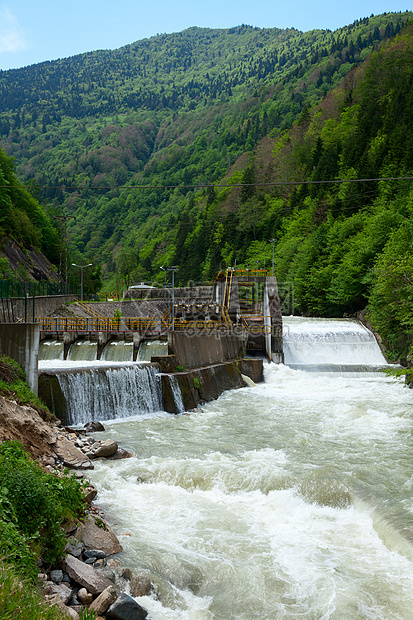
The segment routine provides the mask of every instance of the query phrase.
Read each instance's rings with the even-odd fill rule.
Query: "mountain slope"
[[[243,248],[248,241],[248,217],[243,218],[241,229],[226,224],[227,251],[209,239],[224,239],[220,228],[205,229],[199,224],[197,204],[214,204],[213,189],[203,198],[194,191],[198,186],[217,182],[229,171],[240,170],[239,181],[252,171],[242,172],[254,147],[274,138],[317,103],[355,67],[362,63],[382,41],[400,31],[410,13],[366,18],[334,32],[261,29],[244,26],[225,30],[193,29],[171,35],[162,35],[127,46],[113,52],[102,51],[0,73],[1,112],[0,117],[1,144],[16,160],[19,177],[41,185],[42,197],[77,218],[70,223],[70,236],[76,251],[93,260],[103,262],[107,278],[117,270],[138,278],[157,277],[159,265],[185,257],[180,255],[182,244],[192,230],[202,251],[195,256],[188,251],[191,269],[183,269],[182,277],[209,277],[219,264],[231,259],[231,243]],[[271,178],[272,162],[268,160],[267,177]],[[259,208],[252,219],[262,218]],[[175,190],[163,186],[182,186]]]

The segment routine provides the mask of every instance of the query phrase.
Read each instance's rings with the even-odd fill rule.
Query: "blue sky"
[[[0,69],[10,69],[99,49],[115,49],[129,43],[161,33],[177,32],[192,26],[223,28],[239,25],[243,23],[260,27],[294,27],[303,31],[319,28],[335,30],[360,18],[380,13],[413,10],[413,0],[348,0],[344,2],[297,0],[271,0],[209,0],[205,2],[183,0],[179,3],[163,0],[155,2],[138,0],[98,0],[52,0],[8,0],[4,2],[0,0]]]

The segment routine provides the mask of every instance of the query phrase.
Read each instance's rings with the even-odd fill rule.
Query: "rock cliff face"
[[[37,250],[30,246],[24,247],[12,238],[4,237],[0,241],[0,257],[8,261],[10,271],[13,273],[14,278],[20,281],[57,281],[58,277],[55,268],[46,257]]]
[[[44,421],[32,407],[19,405],[0,396],[0,441],[11,440],[17,440],[23,443],[26,448],[35,458],[39,458],[44,455],[48,456],[52,454],[52,447],[58,437],[53,427]]]

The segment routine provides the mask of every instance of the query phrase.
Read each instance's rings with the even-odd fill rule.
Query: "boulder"
[[[57,584],[62,582],[63,578],[63,571],[59,570],[52,570],[50,574],[50,577],[51,581]]]
[[[115,601],[117,598],[117,594],[116,590],[112,585],[106,589],[94,600],[90,606],[90,610],[94,611],[98,615],[104,614]]]
[[[147,576],[143,575],[133,576],[130,582],[130,590],[131,596],[135,598],[149,595],[153,587],[151,580]]]
[[[72,608],[67,606],[62,602],[58,596],[57,596],[50,602],[54,605],[62,612],[64,618],[69,618],[72,620],[79,620],[79,614]]]
[[[125,593],[121,593],[115,602],[111,605],[106,614],[107,620],[145,620],[148,614],[148,612],[133,599]]]
[[[108,439],[96,448],[93,447],[93,458],[97,458],[110,457],[116,453],[118,449],[118,444],[114,440]]]
[[[84,496],[83,498],[85,502],[89,504],[94,500],[98,493],[96,488],[92,485],[88,485],[85,489],[84,492]]]
[[[69,468],[76,469],[93,469],[94,467],[89,458],[70,441],[61,435],[59,435],[53,446],[54,451],[57,457],[62,460],[64,465]]]
[[[102,593],[107,588],[113,585],[111,581],[106,577],[98,572],[92,567],[84,563],[73,556],[69,555],[62,561],[62,567],[74,581],[85,588],[90,592],[95,595]]]
[[[84,426],[84,431],[89,433],[90,432],[100,432],[105,431],[105,429],[103,425],[98,421],[93,421],[86,423]]]
[[[68,603],[72,596],[72,592],[71,588],[66,585],[65,583],[61,583],[57,584],[52,582],[46,582],[44,587],[44,591],[45,595],[52,597],[58,596],[61,601],[65,604]]]
[[[116,536],[108,524],[102,518],[97,520],[93,517],[89,516],[84,525],[82,536],[82,541],[87,549],[97,549],[103,551],[107,555],[118,553],[123,550]]]
[[[119,447],[117,451],[113,456],[109,457],[112,460],[119,460],[129,458],[130,458],[134,455],[129,451],[127,450]]]

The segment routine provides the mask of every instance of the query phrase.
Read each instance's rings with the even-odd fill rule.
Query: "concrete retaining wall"
[[[181,392],[185,410],[189,410],[195,408],[202,403],[217,399],[224,391],[245,387],[237,361],[225,363],[217,364],[194,370],[173,374],[178,382]],[[161,376],[162,382],[163,402],[165,411],[172,413],[177,413],[169,378],[170,375],[165,374]]]
[[[168,347],[171,353],[175,355],[178,361],[178,364],[186,368],[196,368],[242,358],[244,354],[245,336],[241,331],[239,336],[229,331],[223,334],[218,331],[210,334],[202,334],[192,335],[186,332],[168,332]]]
[[[4,323],[0,325],[0,353],[8,356],[17,361],[23,368],[26,374],[26,378],[32,391],[37,395],[38,389],[38,362],[39,340],[39,325],[34,323],[16,324]]]

